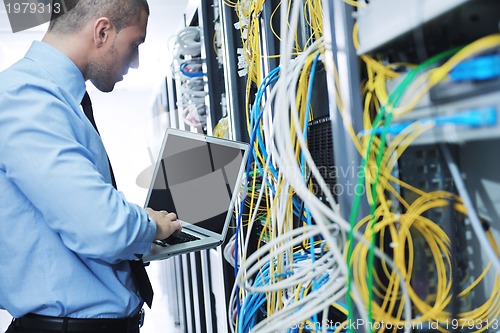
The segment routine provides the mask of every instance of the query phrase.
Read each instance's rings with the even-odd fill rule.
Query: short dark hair
[[[65,9],[64,14],[52,18],[49,27],[49,31],[54,31],[67,34],[73,33],[81,29],[89,20],[101,17],[108,17],[112,22],[118,31],[133,24],[138,20],[141,10],[145,11],[148,15],[150,14],[149,7],[147,0],[54,0],[53,3],[57,2],[61,4],[61,8]]]

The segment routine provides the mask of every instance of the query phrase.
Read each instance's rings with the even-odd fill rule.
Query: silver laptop
[[[153,242],[150,252],[142,257],[145,262],[165,259],[173,255],[182,254],[194,251],[216,247],[224,241],[232,216],[233,209],[238,193],[242,188],[242,180],[248,153],[248,144],[170,128],[166,132],[155,167],[145,206],[159,211],[163,210],[176,213],[182,224],[182,234],[170,237],[164,240]]]

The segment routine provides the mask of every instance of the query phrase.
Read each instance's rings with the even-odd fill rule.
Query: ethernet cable
[[[275,124],[279,124],[284,123],[286,122],[277,121],[275,118]],[[284,164],[286,164],[285,162]],[[274,152],[273,153],[274,155]]]

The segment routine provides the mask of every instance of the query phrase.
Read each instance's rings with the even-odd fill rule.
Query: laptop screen
[[[169,212],[175,212],[180,220],[211,231],[217,234],[223,234],[228,210],[232,209],[231,202],[235,189],[240,183],[238,179],[246,149],[242,144],[231,141],[209,137],[196,133],[168,130],[165,138],[160,155],[155,167],[152,185],[145,205],[155,210],[165,210]]]

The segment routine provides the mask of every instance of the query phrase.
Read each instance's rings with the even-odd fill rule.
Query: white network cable
[[[186,27],[177,34],[173,50],[174,59],[172,66],[174,77],[181,82],[179,92],[181,96],[178,103],[181,109],[183,121],[188,125],[193,127],[202,128],[206,127],[207,121],[207,107],[205,101],[207,94],[205,90],[205,83],[203,77],[196,74],[201,75],[202,62],[201,59],[202,36],[200,27]]]
[[[195,57],[201,55],[201,29],[198,27],[185,27],[182,31],[178,33],[175,44],[174,50],[174,54],[178,60],[182,55],[183,57],[188,56]]]
[[[282,38],[282,60],[280,64],[281,70],[280,78],[275,86],[276,92],[273,96],[288,96],[289,98],[281,98],[275,100],[275,116],[273,122],[274,136],[270,138],[272,142],[271,149],[273,157],[278,166],[297,193],[307,203],[312,215],[321,229],[323,235],[335,257],[339,260],[338,265],[343,272],[344,276],[347,276],[347,266],[343,259],[341,252],[331,234],[328,230],[328,222],[321,223],[320,221],[325,220],[317,210],[315,206],[310,204],[309,200],[301,195],[301,193],[307,193],[306,196],[316,198],[310,192],[302,178],[301,171],[295,161],[295,151],[291,144],[289,135],[290,131],[288,125],[290,124],[289,113],[296,117],[297,110],[295,104],[295,98],[296,94],[295,87],[306,57],[315,49],[309,47],[304,54],[299,56],[292,62],[288,60],[287,52],[283,52],[283,48],[287,50],[290,55],[293,41],[293,32],[288,38],[286,33]],[[319,172],[315,167],[310,154],[305,153],[304,155],[313,174],[317,177],[324,192],[331,195]],[[298,5],[296,5],[292,11],[291,30],[296,26],[298,13]],[[359,297],[354,297],[362,314],[363,305]],[[307,147],[304,142],[301,148],[304,153],[308,151]],[[338,213],[338,211],[334,212],[336,219],[343,219]],[[269,111],[271,103],[267,103],[266,108]],[[330,198],[329,203],[334,203],[333,197]],[[301,127],[294,122],[297,130]],[[357,294],[355,286],[352,291]],[[329,303],[325,303],[325,307],[329,307]],[[299,134],[299,143],[302,138]],[[296,313],[293,318],[298,318]],[[269,126],[264,126],[264,130]]]
[[[300,131],[301,127],[298,117],[295,103],[297,82],[301,71],[308,56],[317,50],[320,40],[294,60],[290,60],[294,34],[300,5],[294,5],[289,31],[283,19],[282,26],[280,77],[267,98],[262,117],[264,138],[269,154],[264,169],[263,177],[269,177],[267,171],[270,165],[276,166],[280,173],[278,180],[284,184],[279,202],[287,202],[287,188],[292,187],[306,204],[317,225],[286,230],[279,234],[285,221],[284,207],[272,207],[270,213],[276,237],[247,257],[248,239],[240,238],[239,269],[236,282],[242,289],[243,297],[249,293],[284,292],[313,279],[328,275],[328,282],[314,290],[296,302],[292,302],[287,298],[285,306],[256,325],[251,332],[273,332],[280,331],[291,324],[290,317],[293,317],[293,323],[298,323],[309,318],[314,314],[323,312],[325,319],[330,305],[345,296],[347,268],[340,245],[343,249],[344,243],[338,243],[339,239],[331,235],[340,228],[344,232],[348,232],[351,228],[349,223],[342,218],[328,188],[314,162]],[[273,265],[277,256],[282,256],[290,258],[293,247],[316,235],[322,235],[329,245],[329,249],[307,269],[298,269],[294,266],[290,265],[283,268],[296,270],[296,275],[282,278],[280,282],[264,286],[256,286],[247,279],[261,270],[266,263]],[[301,171],[296,162],[295,151],[290,135],[290,126],[292,122],[296,130],[298,141],[308,166],[325,194],[330,194],[329,206],[318,199],[308,188]],[[365,306],[354,283],[352,290],[354,294],[354,300],[363,319],[367,319]],[[402,274],[386,254],[376,247],[375,254],[394,270],[402,281]],[[402,284],[402,292],[404,296],[405,320],[411,320],[411,306],[406,285]],[[359,232],[354,231],[355,239],[369,248],[370,244]],[[232,319],[236,298],[236,284],[231,296],[230,315]],[[257,208],[268,185],[264,178],[256,206]],[[247,227],[249,231],[254,222],[256,213],[255,211]],[[288,17],[287,6],[282,6],[282,17]],[[272,183],[277,180],[267,179]],[[233,333],[234,326],[230,325]]]

